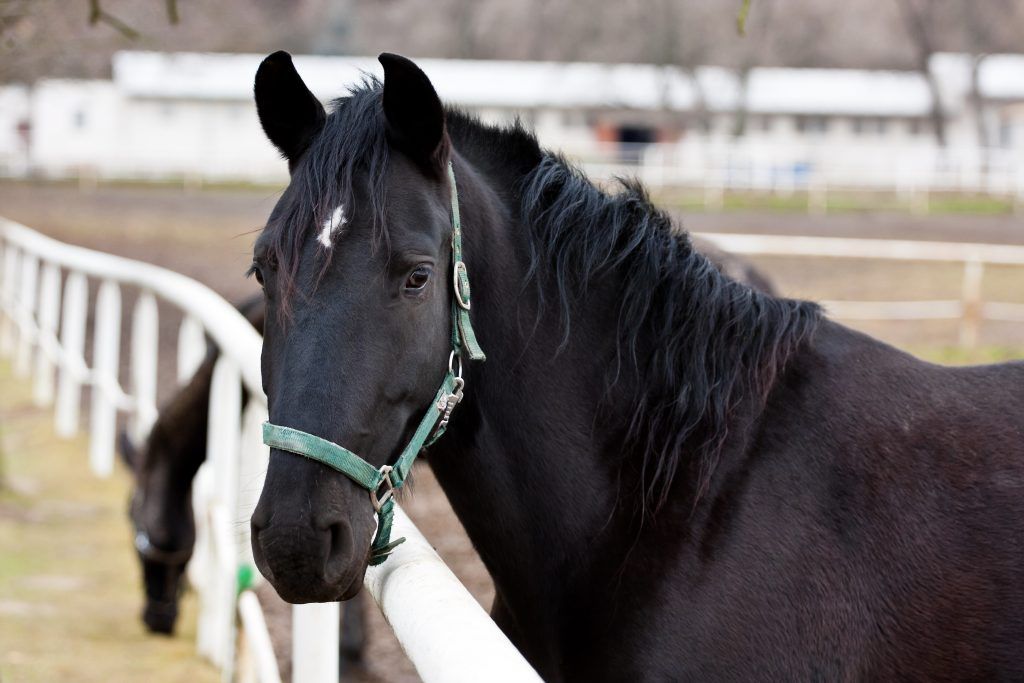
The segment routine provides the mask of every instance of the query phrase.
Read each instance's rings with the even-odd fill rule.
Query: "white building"
[[[713,66],[696,69],[695,80],[677,69],[650,65],[439,60],[418,60],[446,101],[476,112],[486,120],[506,120],[518,115],[535,129],[542,142],[585,160],[596,173],[636,170],[653,182],[684,184],[720,183],[748,188],[821,183],[876,187],[959,187],[1024,193],[1024,55],[994,55],[982,61],[978,80],[990,150],[980,151],[970,100],[970,58],[964,55],[939,55],[932,61],[947,118],[947,149],[938,149],[930,125],[931,97],[925,80],[915,72],[763,68],[751,70],[744,93],[735,72]],[[0,88],[0,173],[57,177],[89,175],[99,178],[182,178],[276,182],[284,179],[287,170],[261,132],[252,100],[252,81],[262,55],[126,52],[115,55],[111,81],[41,80],[29,89],[18,86]],[[366,73],[381,73],[375,58],[299,56],[295,64],[312,90],[325,102],[344,93]],[[743,135],[736,137],[738,119],[744,120]]]

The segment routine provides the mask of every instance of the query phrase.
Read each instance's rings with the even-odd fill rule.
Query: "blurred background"
[[[0,5],[0,196],[5,214],[39,228],[68,230],[97,239],[110,234],[133,256],[148,257],[201,276],[205,266],[193,259],[179,265],[174,241],[154,252],[152,239],[213,240],[259,228],[288,172],[260,130],[251,96],[252,77],[262,55],[277,49],[291,50],[306,81],[324,102],[341,95],[363,72],[377,73],[376,53],[389,49],[418,58],[445,100],[497,123],[519,117],[549,146],[581,164],[597,180],[637,175],[691,232],[722,231],[993,242],[1018,241],[1024,190],[1024,56],[1017,54],[1024,31],[1022,0],[849,0],[652,0],[571,2],[567,0],[314,0],[132,1],[4,0]],[[821,299],[959,299],[964,292],[958,264],[932,263],[925,275],[912,264],[897,264],[901,293],[886,285],[891,264],[851,263],[860,279],[834,267],[756,256],[786,294]],[[883,326],[868,318],[855,323],[897,343],[1011,345],[1017,331],[997,320],[965,335],[954,320],[914,322],[910,329],[890,313]],[[244,268],[248,239],[219,244]],[[213,283],[232,298],[247,290],[244,281]],[[987,269],[980,287],[1001,289],[998,269]]]
[[[760,235],[761,242],[732,242],[782,295],[820,300],[841,320],[932,361],[954,364],[1024,357],[1024,54],[1024,0],[291,0],[0,0],[0,214],[60,240],[162,265],[196,278],[234,302],[257,291],[244,277],[254,239],[287,179],[287,168],[261,133],[252,99],[252,79],[263,55],[285,48],[314,93],[328,103],[365,72],[379,73],[376,53],[392,50],[417,59],[446,101],[489,121],[523,120],[548,148],[559,150],[603,184],[618,176],[638,176],[685,229],[708,236]],[[188,610],[175,640],[153,640],[137,622],[140,595],[123,513],[127,477],[97,488],[99,497],[67,504],[78,484],[50,468],[0,456],[8,486],[0,486],[0,673],[4,680],[214,680],[216,671],[195,659]],[[485,607],[492,597],[489,580],[436,486],[425,472],[406,508]],[[410,665],[394,666],[396,645],[378,615],[368,609],[371,656],[362,675],[369,680],[416,680]],[[88,543],[66,524],[84,518],[109,541],[109,554],[85,551],[87,576],[67,574],[48,534]],[[24,426],[25,408],[13,388],[0,408],[6,451],[50,438]],[[287,613],[263,590],[283,665],[287,671]],[[914,252],[893,239],[941,243]],[[779,236],[873,240],[868,242],[786,240]]]

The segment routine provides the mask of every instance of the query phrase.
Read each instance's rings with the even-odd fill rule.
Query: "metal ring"
[[[465,273],[468,281],[468,270],[464,261],[459,260],[454,263],[453,269],[454,291],[456,300],[458,305],[463,309],[467,311],[471,310],[471,303],[468,299],[463,297],[461,290],[461,280],[459,276],[460,269]]]
[[[454,350],[452,350],[449,357],[448,366],[449,373],[453,375],[457,379],[462,379],[462,364],[461,355]],[[458,368],[457,373],[454,367],[454,362],[457,357],[458,361]]]

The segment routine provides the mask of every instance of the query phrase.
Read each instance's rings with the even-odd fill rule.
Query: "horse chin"
[[[355,580],[351,581],[349,585],[340,595],[336,600],[345,601],[350,600],[358,595],[362,588],[363,584],[362,575],[363,577],[363,571],[357,575]]]
[[[348,600],[357,595],[362,585],[361,579],[345,584],[335,585],[325,584],[318,586],[305,586],[300,590],[296,590],[292,587],[283,586],[274,586],[275,590],[284,601],[293,604],[322,603]]]
[[[257,558],[257,566],[262,575],[268,580],[281,599],[292,604],[318,603],[344,601],[354,597],[361,591],[366,565],[352,568],[333,580],[328,578],[298,581],[279,581],[272,571]]]
[[[178,607],[176,601],[161,601],[147,600],[142,616],[143,621],[149,632],[168,636],[173,635],[178,613]]]

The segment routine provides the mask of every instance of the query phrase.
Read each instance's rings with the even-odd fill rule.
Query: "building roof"
[[[979,71],[979,89],[983,97],[995,99],[1024,100],[1024,55],[1016,54],[998,54],[985,57],[981,64]]]
[[[424,59],[417,60],[446,101],[466,107],[528,108],[603,108],[651,110],[665,108],[682,111],[694,109],[697,101],[693,80],[678,68],[644,64],[618,64]],[[820,69],[756,68],[749,73],[747,109],[755,113],[886,116],[926,116],[932,100],[925,79],[916,72]],[[249,54],[124,52],[115,54],[113,68],[115,85],[128,96],[152,98],[249,100],[252,96],[252,80],[263,55]],[[366,73],[381,75],[381,65],[372,57],[296,56],[296,66],[313,92],[324,101],[342,95]],[[985,60],[981,74],[985,96],[1024,98],[1024,55],[994,55]],[[716,112],[736,109],[741,91],[736,73],[720,67],[700,67],[695,71],[708,109]]]

